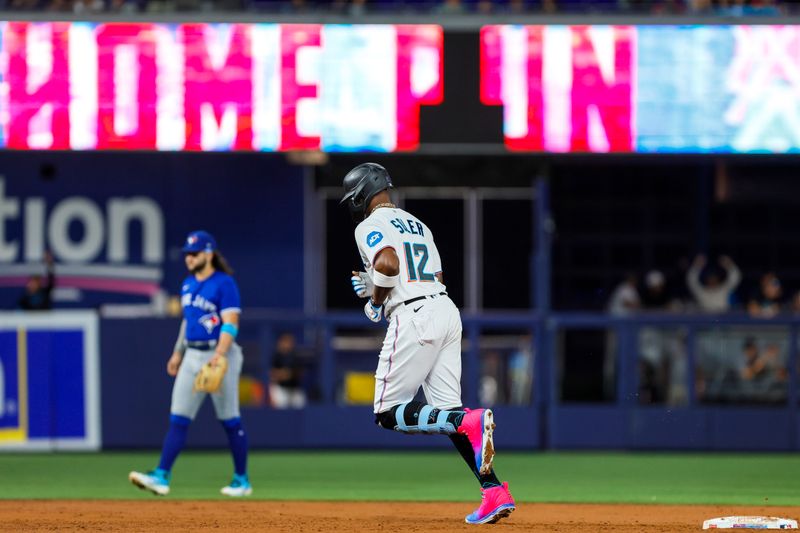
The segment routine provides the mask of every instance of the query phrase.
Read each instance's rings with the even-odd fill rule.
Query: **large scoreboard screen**
[[[490,144],[500,151],[555,153],[595,152],[766,153],[800,152],[800,26],[748,25],[490,25],[477,31],[445,33],[438,25],[264,24],[41,22],[0,22],[0,148],[81,150],[258,151],[319,150],[329,152],[412,152],[427,144],[443,146]]]
[[[691,25],[683,26],[503,26],[485,26],[481,32],[481,103],[503,106],[504,142],[510,150],[553,152],[687,152],[776,153],[800,151],[800,26]]]
[[[306,149],[333,151],[402,151],[415,149],[419,142],[419,106],[439,103],[442,92],[442,28],[434,25],[341,25],[1,22],[0,27],[2,50],[0,65],[0,146],[15,149],[56,149],[239,150],[280,151]]]

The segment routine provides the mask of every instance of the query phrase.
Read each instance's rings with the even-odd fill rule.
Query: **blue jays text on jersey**
[[[181,300],[186,326],[186,340],[191,341],[205,341],[218,339],[222,322],[221,315],[226,312],[240,312],[240,295],[235,280],[227,274],[217,271],[208,278],[200,282],[193,276],[187,277],[182,286],[181,295]]]

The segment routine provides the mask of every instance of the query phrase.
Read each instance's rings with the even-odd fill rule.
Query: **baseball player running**
[[[134,485],[158,495],[168,495],[172,465],[185,444],[189,426],[208,393],[195,390],[195,377],[204,365],[210,362],[211,366],[224,365],[222,359],[227,358],[227,367],[218,392],[212,394],[214,409],[227,435],[234,465],[234,474],[231,483],[220,490],[222,494],[235,497],[251,495],[252,489],[247,473],[247,438],[240,419],[238,386],[243,360],[241,348],[235,341],[238,331],[240,308],[240,297],[237,285],[231,275],[231,270],[218,250],[214,238],[206,231],[196,231],[189,234],[182,249],[190,275],[182,283],[181,298],[184,317],[173,353],[167,364],[167,373],[176,378],[173,387],[170,414],[170,426],[164,441],[160,462],[157,468],[146,473],[130,472],[129,479]]]
[[[377,424],[381,427],[406,433],[447,434],[480,482],[483,502],[465,521],[472,524],[494,523],[510,514],[516,508],[507,483],[500,483],[492,467],[494,454],[493,433],[495,425],[491,409],[470,409],[462,407],[460,383],[462,326],[458,309],[447,295],[443,279],[441,260],[431,230],[417,218],[392,204],[388,190],[394,186],[386,169],[376,163],[365,163],[354,168],[343,178],[344,196],[341,203],[347,205],[356,224],[355,238],[366,272],[354,272],[351,281],[357,296],[368,299],[363,310],[371,321],[378,322],[385,316],[388,325],[375,376],[374,410]],[[428,404],[413,400],[421,385]]]

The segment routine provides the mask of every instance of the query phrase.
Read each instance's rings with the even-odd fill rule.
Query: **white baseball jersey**
[[[461,406],[461,345],[462,329],[459,311],[449,297],[441,294],[447,289],[435,276],[442,271],[442,263],[430,229],[415,217],[402,209],[382,207],[376,210],[355,229],[355,236],[365,269],[371,277],[374,272],[374,259],[381,250],[390,247],[394,249],[400,261],[399,284],[393,288],[385,304],[385,314],[390,320],[379,357],[375,378],[374,413],[384,412],[395,406],[413,400],[421,385],[428,404],[440,409],[448,409]],[[405,306],[403,302],[420,296],[429,297]]]
[[[399,284],[394,287],[385,303],[386,314],[390,315],[396,307],[405,301],[420,296],[426,296],[445,292],[447,287],[438,281],[436,274],[442,273],[442,263],[430,229],[418,219],[402,209],[383,207],[375,210],[355,228],[355,237],[365,270],[372,278],[374,271],[374,260],[378,253],[386,248],[393,248],[399,259],[400,267]]]

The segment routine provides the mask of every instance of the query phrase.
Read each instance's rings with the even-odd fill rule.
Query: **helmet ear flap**
[[[354,207],[362,209],[364,208],[365,201],[365,197],[362,189],[357,192],[351,199],[351,202]]]
[[[365,202],[366,198],[363,186],[359,186],[349,200],[348,205],[352,220],[357,223],[365,218],[365,211],[366,207]]]

